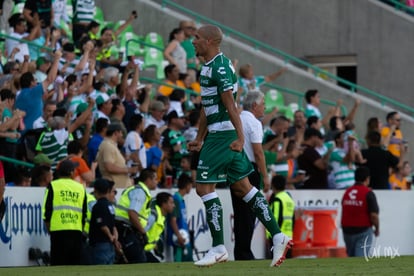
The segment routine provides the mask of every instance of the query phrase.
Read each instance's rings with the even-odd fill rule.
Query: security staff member
[[[157,185],[157,177],[155,171],[149,169],[145,169],[141,171],[137,184],[124,190],[115,209],[115,221],[119,236],[119,241],[121,244],[128,263],[141,263],[146,262],[146,257],[144,247],[147,242],[147,237],[145,228],[148,222],[148,218],[151,212],[150,205],[151,197],[150,190],[154,190]]]
[[[373,234],[378,237],[379,233],[379,207],[375,195],[369,186],[370,182],[370,170],[366,167],[359,167],[355,172],[355,184],[346,190],[342,199],[342,215],[341,222],[347,253],[349,257],[356,256],[367,256],[373,243]]]
[[[166,192],[162,192],[157,194],[155,201],[152,207],[151,214],[149,218],[147,227],[146,228],[147,232],[148,242],[145,246],[145,250],[147,259],[147,262],[156,263],[160,262],[163,258],[163,248],[159,248],[158,245],[165,227],[165,221],[167,215],[172,213],[175,206],[174,201],[172,195]]]
[[[82,237],[82,232],[85,222],[87,209],[86,192],[83,185],[73,180],[75,168],[80,165],[69,160],[65,160],[59,164],[58,173],[60,178],[51,182],[51,184],[47,187],[44,199],[43,212],[43,219],[50,234],[51,250],[51,265],[76,265],[80,264]]]
[[[294,213],[295,207],[295,203],[290,194],[285,191],[286,183],[286,178],[281,175],[277,175],[272,178],[271,185],[273,192],[269,200],[269,205],[272,212],[282,232],[289,237],[293,236]],[[290,250],[286,256],[289,258],[291,254]],[[272,238],[269,235],[268,233],[268,238]]]

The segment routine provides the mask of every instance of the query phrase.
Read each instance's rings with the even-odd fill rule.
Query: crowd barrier
[[[49,237],[42,221],[41,208],[43,200],[44,188],[26,187],[27,188],[6,187],[5,198],[7,205],[7,212],[0,225],[0,266],[26,266],[37,265],[36,261],[29,261],[29,248],[38,248],[42,251],[49,251]],[[399,255],[414,255],[414,237],[411,232],[414,227],[414,220],[412,220],[412,213],[414,209],[414,191],[375,191],[380,207],[380,236],[375,240],[374,256],[382,256],[393,252]],[[343,191],[325,190],[314,190],[302,191],[296,190],[290,192],[296,203],[297,209],[311,210],[311,208],[326,208],[322,213],[316,215],[316,224],[313,230],[313,243],[319,243],[318,248],[329,248],[319,245],[337,241],[337,247],[344,247],[342,232],[339,227],[335,238],[333,225],[339,226],[341,210],[340,205]],[[207,251],[211,245],[211,240],[206,220],[204,208],[202,202],[193,189],[185,198],[188,209],[188,219],[190,230],[194,230],[195,245],[199,252]],[[229,252],[230,259],[234,259],[233,254],[234,239],[232,229],[233,219],[230,194],[228,190],[217,190],[224,207],[223,217],[225,233],[225,244]],[[257,259],[265,258],[265,238],[263,226],[258,222],[252,242],[252,249]],[[337,210],[336,220],[332,220],[333,211],[325,210]],[[313,224],[315,224],[315,214],[313,213]],[[176,190],[164,190],[172,193]],[[161,190],[153,191],[154,195]]]

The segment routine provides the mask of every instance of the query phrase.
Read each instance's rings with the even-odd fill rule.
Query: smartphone
[[[132,15],[136,18],[138,17],[137,13],[134,9],[134,11],[132,11]]]

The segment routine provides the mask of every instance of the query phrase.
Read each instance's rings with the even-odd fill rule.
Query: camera
[[[134,11],[136,10],[132,11],[132,15],[136,18],[138,17],[138,15],[136,11]]]

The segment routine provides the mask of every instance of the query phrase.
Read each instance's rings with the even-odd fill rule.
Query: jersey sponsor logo
[[[213,99],[203,99],[201,102],[203,106],[207,105],[211,105],[215,102],[214,101]]]
[[[356,195],[358,191],[355,189],[353,191],[352,189],[349,193],[349,195],[350,199],[355,200],[356,199]]]
[[[357,200],[356,201],[357,197],[358,190],[354,189],[348,193],[348,195],[350,199],[348,200],[344,200],[343,204],[345,205],[352,206],[361,206],[363,205],[363,201],[361,200]]]
[[[217,71],[219,74],[223,75],[227,74],[226,73],[225,67],[219,67]]]
[[[219,174],[218,177],[218,179],[226,179],[227,177],[227,175],[225,174]]]

